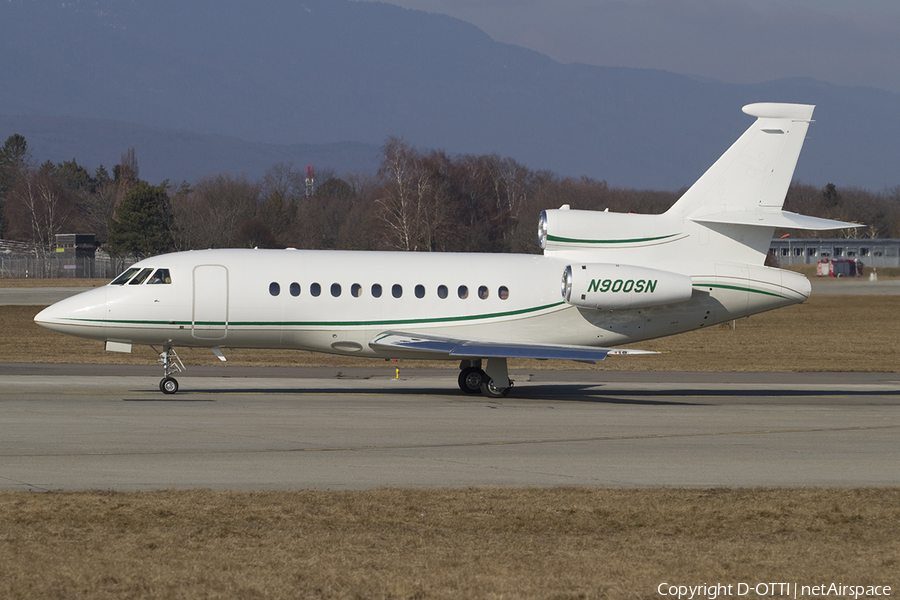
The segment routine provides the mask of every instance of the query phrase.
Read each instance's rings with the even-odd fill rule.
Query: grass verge
[[[137,493],[0,493],[0,596],[7,599],[28,598],[463,598],[659,598],[658,584],[684,585],[789,582],[802,584],[891,585],[895,591],[900,581],[900,489],[705,490],[537,489],[414,490],[382,489],[360,492],[224,492],[204,490]]]

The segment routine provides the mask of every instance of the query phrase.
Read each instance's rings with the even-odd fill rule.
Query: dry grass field
[[[815,585],[835,583],[900,587],[900,489],[821,490],[521,489],[476,489],[456,490],[376,490],[361,492],[259,492],[167,491],[144,493],[0,493],[0,597],[8,600],[40,598],[91,599],[239,598],[243,599],[350,598],[615,598],[659,598],[657,586],[781,582]]]

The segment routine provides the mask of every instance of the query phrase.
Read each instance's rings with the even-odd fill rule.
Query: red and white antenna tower
[[[313,195],[315,182],[314,175],[314,166],[306,166],[306,196],[309,197]]]

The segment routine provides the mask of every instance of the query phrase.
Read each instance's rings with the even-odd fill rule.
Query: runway
[[[697,373],[562,371],[513,372],[517,385],[510,397],[498,401],[463,394],[456,389],[456,371],[406,369],[401,380],[391,379],[389,369],[311,369],[229,368],[225,378],[222,369],[197,367],[179,377],[183,390],[171,397],[157,392],[158,368],[117,366],[0,364],[0,490],[145,490],[171,488],[260,489],[364,489],[384,486],[417,487],[516,486],[877,486],[900,485],[900,374]]]

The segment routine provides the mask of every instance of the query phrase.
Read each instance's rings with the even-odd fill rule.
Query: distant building
[[[55,252],[59,260],[57,278],[87,278],[94,277],[93,269],[96,249],[95,234],[57,234]]]
[[[780,266],[807,264],[817,264],[822,258],[859,260],[867,267],[900,267],[900,239],[815,239],[786,238],[772,240],[769,253],[775,257]]]

